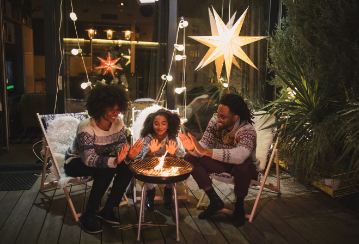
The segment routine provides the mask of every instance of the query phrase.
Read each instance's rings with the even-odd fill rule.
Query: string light
[[[173,80],[173,77],[171,75],[167,75],[166,78],[166,80],[171,81]]]
[[[73,55],[79,55],[77,54],[82,53],[82,49],[72,49],[71,52]]]
[[[84,82],[81,84],[81,88],[84,89],[88,88],[86,87],[91,87],[92,86],[90,81],[88,82]]]
[[[77,19],[77,15],[73,12],[70,13],[70,18],[74,21],[78,20]]]
[[[186,59],[186,55],[176,55],[175,58],[178,62],[179,61],[185,59]]]
[[[223,87],[227,88],[228,87],[228,83],[223,83]]]
[[[184,49],[184,45],[182,45],[174,44],[174,47],[179,51],[183,51]]]
[[[175,91],[177,94],[181,94],[182,92],[186,91],[186,87],[182,87],[180,88],[176,88]]]

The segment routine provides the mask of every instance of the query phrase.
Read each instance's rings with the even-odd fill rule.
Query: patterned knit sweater
[[[165,154],[166,150],[166,145],[170,144],[169,143],[169,141],[174,141],[178,147],[174,156],[178,158],[184,157],[185,153],[184,149],[181,143],[178,139],[174,140],[168,138],[168,136],[159,143],[161,143],[161,147],[155,153],[155,157],[160,157]],[[152,135],[150,134],[149,134],[144,138],[143,139],[143,147],[141,151],[138,156],[134,159],[135,161],[141,159],[145,158],[147,154],[150,150],[149,146],[148,146],[153,139],[154,139]]]
[[[221,135],[222,131],[218,128],[217,114],[214,114],[209,123],[206,129],[202,138],[199,142],[202,147],[206,149],[213,149],[213,159],[227,163],[236,164],[241,164],[250,157],[252,161],[256,164],[256,132],[253,126],[246,121],[241,122],[238,120],[234,126],[233,130],[230,132],[234,132],[234,138],[226,142],[224,142]],[[197,157],[203,157],[195,150],[189,153]]]
[[[97,126],[93,118],[89,118],[81,122],[78,127],[76,136],[73,142],[72,146],[70,146],[65,155],[65,163],[69,163],[74,158],[81,158],[82,162],[89,167],[102,168],[114,168],[117,166],[115,162],[116,153],[120,151],[123,146],[127,144],[124,124],[121,118],[117,117],[114,123],[113,123],[108,131],[104,131]]]

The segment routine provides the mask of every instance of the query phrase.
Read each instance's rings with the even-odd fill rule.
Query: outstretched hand
[[[176,147],[176,142],[172,141],[171,142],[170,140],[168,145],[166,145],[166,152],[167,150],[169,154],[174,155],[175,155],[176,151],[178,147],[177,145]]]
[[[128,159],[131,160],[135,158],[140,152],[142,150],[143,144],[143,140],[137,140],[135,144],[132,146],[131,146],[127,156]]]
[[[151,140],[150,144],[148,144],[149,149],[150,147],[151,154],[153,154],[158,150],[160,149],[161,145],[158,141],[157,139],[152,139],[154,140]]]
[[[179,138],[184,148],[188,150],[189,151],[193,151],[195,149],[194,145],[191,140],[188,136],[180,132],[179,134]]]
[[[117,164],[120,164],[125,158],[127,153],[128,147],[127,143],[126,145],[122,147],[120,152],[117,152],[117,155],[116,160]]]
[[[194,147],[199,154],[206,156],[212,157],[213,153],[213,150],[211,149],[206,149],[201,146],[198,142],[195,137],[193,137],[189,132],[188,134],[190,138],[192,143],[193,143]]]

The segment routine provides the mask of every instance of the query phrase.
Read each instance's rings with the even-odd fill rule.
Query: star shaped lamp
[[[100,66],[95,67],[95,69],[103,69],[103,75],[104,75],[108,72],[110,72],[114,78],[114,69],[121,69],[123,68],[118,65],[116,65],[116,64],[120,58],[119,58],[112,60],[111,59],[110,53],[108,53],[107,60],[105,60],[99,57],[97,58],[99,59],[101,63]]]
[[[232,17],[226,26],[215,10],[213,9],[214,17],[209,8],[209,13],[212,36],[189,36],[193,39],[206,45],[210,48],[202,60],[197,67],[197,71],[213,61],[215,61],[217,77],[218,81],[222,70],[223,62],[225,63],[227,74],[227,80],[229,81],[232,64],[233,62],[240,69],[239,65],[234,56],[236,56],[253,67],[257,69],[253,63],[241,48],[243,46],[261,39],[266,38],[266,36],[239,36],[248,7],[234,25],[233,25],[236,12]]]

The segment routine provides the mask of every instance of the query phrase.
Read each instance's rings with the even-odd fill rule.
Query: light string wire
[[[156,100],[158,104],[160,99],[161,99],[163,92],[164,89],[167,83],[167,77],[166,80],[165,79],[162,83],[161,89],[160,87],[160,92],[156,99]],[[172,54],[172,56],[171,61],[167,75],[171,74],[170,73],[170,72],[172,65],[174,56],[176,49],[175,47]],[[180,23],[177,28],[176,39],[176,45],[177,43]]]
[[[84,60],[83,56],[82,51],[80,53],[82,60],[85,72],[86,73],[87,83],[89,83],[89,79],[87,70]],[[79,39],[77,30],[75,20],[73,20],[75,30],[77,39],[78,47],[79,50],[81,50],[80,43],[79,44]],[[70,0],[71,4],[71,8],[72,12],[74,12],[73,8],[73,4],[72,0]],[[92,89],[91,83],[90,86]]]
[[[59,46],[61,57],[58,72],[56,86],[55,100],[54,109],[53,113],[55,114],[56,113],[57,105],[57,101],[59,89],[59,83],[60,73],[62,65],[63,59],[63,52],[61,40],[61,36],[62,20],[62,14],[63,16],[62,10],[62,6],[63,0],[61,0],[60,5],[60,20],[58,33],[59,39]]]
[[[186,87],[185,82],[186,84],[186,72],[185,74],[186,66],[186,59],[183,59],[183,76],[182,87]],[[184,90],[184,117],[187,118],[186,113],[186,94],[187,96],[186,91],[188,89]],[[187,28],[182,28],[184,29],[183,34],[183,44],[184,48],[183,53],[185,56],[185,29]]]

